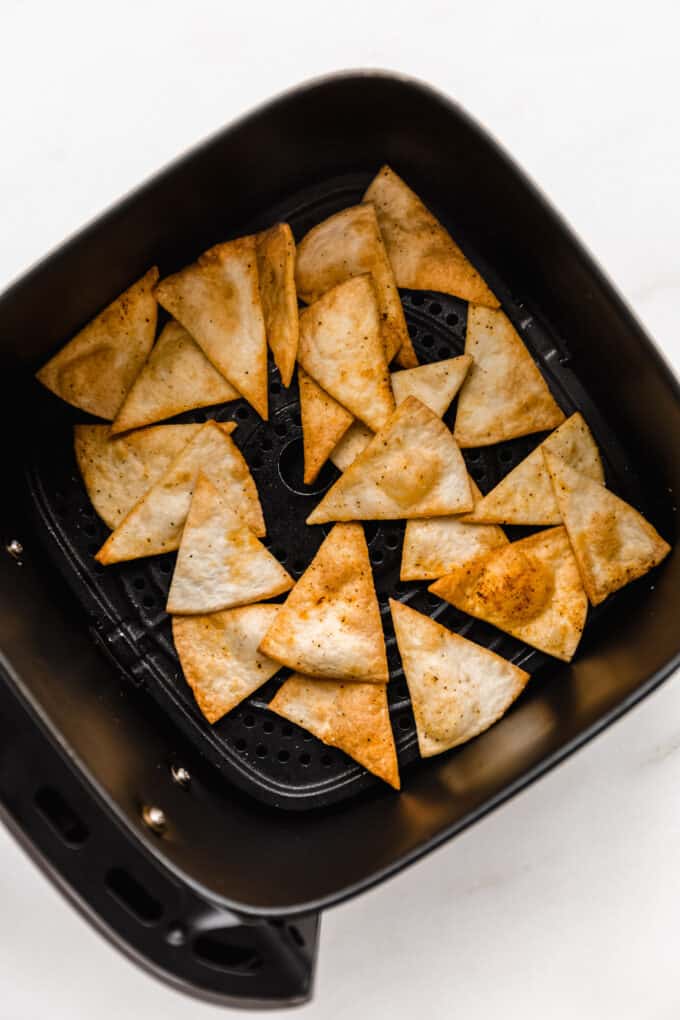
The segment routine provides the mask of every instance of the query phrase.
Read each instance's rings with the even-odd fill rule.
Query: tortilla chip
[[[89,497],[97,513],[111,529],[115,529],[141,497],[165,472],[172,462],[203,426],[193,424],[162,425],[136,431],[124,436],[110,437],[110,427],[106,425],[74,425],[74,447],[76,459]],[[215,423],[227,436],[235,430],[235,422]]]
[[[240,395],[206,358],[201,349],[179,323],[172,321],[165,326],[140,373],[137,377],[113,423],[111,433],[115,434],[157,422],[194,408],[209,406],[239,399]]]
[[[441,753],[468,741],[486,730],[502,716],[523,690],[529,678],[529,674],[491,651],[453,632],[426,616],[391,598],[390,603],[397,642],[414,712],[419,749],[422,758]]]
[[[478,502],[471,513],[465,516],[465,520],[472,522],[523,525],[553,525],[561,523],[561,517],[548,472],[543,459],[543,451],[554,453],[573,467],[599,482],[604,484],[604,473],[597,446],[587,425],[579,412],[570,417],[540,444],[519,464],[502,479],[500,483]]]
[[[468,514],[423,520],[411,520],[407,522],[404,536],[400,574],[400,580],[430,580],[439,578],[489,550],[508,544],[508,539],[500,527],[492,525],[467,523]],[[476,506],[480,496],[476,483],[470,478],[470,485]]]
[[[570,661],[579,643],[585,622],[588,603],[565,528],[561,526],[533,534],[529,537],[484,554],[451,572],[430,586],[429,590],[462,611],[492,624],[531,646],[565,661]]]
[[[468,354],[406,370],[391,373],[391,383],[397,407],[409,396],[415,396],[439,417],[443,417],[462,384],[472,363],[472,359]]]
[[[308,525],[338,520],[404,519],[447,515],[471,509],[473,504],[468,475],[460,450],[445,424],[428,408],[415,397],[408,397],[326,494],[307,519]]]
[[[296,272],[297,289],[300,296],[307,303],[315,302],[325,293],[354,276],[370,273],[373,279],[382,327],[382,335],[388,363],[396,354],[400,353],[404,367],[412,367],[418,364],[409,336],[391,265],[386,253],[373,206],[363,203],[343,210],[313,227],[298,245]]]
[[[63,400],[89,413],[111,421],[115,417],[152,347],[156,329],[157,305],[152,289],[158,278],[158,269],[154,267],[101,312],[36,373],[36,379]]]
[[[369,683],[344,683],[293,674],[282,686],[268,707],[282,717],[312,733],[326,744],[340,749],[368,770],[395,788],[400,789],[400,783],[395,745],[388,712],[386,686]]]
[[[398,287],[437,291],[494,308],[499,306],[498,300],[449,234],[413,191],[387,166],[383,166],[367,190],[363,200],[374,203],[380,228]]]
[[[389,678],[381,620],[363,529],[359,524],[343,524],[334,527],[323,542],[312,562],[297,583],[260,645],[260,650],[285,665],[307,675],[336,680],[386,683]]]
[[[356,417],[374,430],[380,427],[395,408],[384,351],[380,335],[380,321],[371,278],[365,275],[354,277],[330,291],[301,313],[298,358],[304,369],[321,387]]]
[[[564,421],[565,416],[553,398],[544,379],[527,349],[504,313],[475,305],[469,305],[465,352],[473,357],[473,363],[459,395],[454,435],[462,448],[484,446],[536,432],[555,428]]]
[[[261,300],[267,339],[284,386],[290,386],[296,359],[299,332],[298,323],[298,306],[295,282],[295,243],[290,226],[286,223],[279,223],[269,229],[257,235],[257,259]]]
[[[280,669],[280,665],[258,652],[259,642],[278,611],[278,605],[257,604],[205,615],[174,617],[172,621],[173,638],[185,678],[193,692],[200,711],[210,723],[215,723],[260,687]]]
[[[182,535],[167,602],[167,612],[174,614],[206,614],[270,598],[290,589],[294,582],[288,573],[252,532],[241,516],[224,500],[206,475],[199,470]]]
[[[266,420],[268,416],[267,355],[266,335],[259,290],[255,236],[248,236],[214,246],[200,256],[196,262],[162,281],[155,287],[158,302],[185,327],[213,365]]]
[[[266,532],[257,490],[244,458],[230,437],[225,435],[213,421],[208,421],[178,455],[165,472],[130,511],[96,555],[97,561],[107,564],[173,551],[179,547],[182,532],[189,508],[195,482],[200,470],[204,472],[226,502],[231,505],[255,534],[262,537]]]
[[[300,410],[303,433],[304,465],[304,483],[309,485],[314,482],[324,464],[342,436],[346,433],[353,421],[352,415],[329,395],[299,366],[298,377],[300,400]]]
[[[545,459],[559,507],[588,597],[593,605],[599,604],[613,592],[645,574],[665,558],[672,548],[659,535],[652,525],[634,508],[582,472],[578,471],[550,452],[544,452]]]
[[[361,422],[355,420],[330,454],[330,459],[340,471],[344,471],[368,445],[375,434]]]

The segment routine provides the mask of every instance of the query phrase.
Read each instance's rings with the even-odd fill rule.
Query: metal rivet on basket
[[[12,539],[6,546],[6,550],[10,556],[12,556],[15,560],[19,561],[24,551],[22,543],[16,539]]]
[[[182,788],[188,788],[191,783],[191,776],[187,769],[181,766],[171,766],[171,775],[174,782]]]
[[[166,816],[163,810],[157,806],[145,805],[142,810],[142,819],[147,827],[157,834],[163,833],[167,823]]]

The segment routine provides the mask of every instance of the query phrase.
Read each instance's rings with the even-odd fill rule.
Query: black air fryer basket
[[[680,648],[677,608],[680,568],[676,556],[593,612],[573,664],[560,663],[447,606],[418,583],[399,583],[402,524],[365,525],[391,664],[390,709],[405,788],[399,796],[343,755],[266,710],[279,676],[212,728],[203,720],[181,675],[164,609],[173,557],[156,557],[103,569],[93,559],[107,532],[88,501],[72,452],[72,425],[85,418],[41,389],[31,377],[36,367],[152,263],[171,273],[216,242],[287,219],[299,239],[315,222],[358,200],[382,162],[393,166],[447,225],[497,293],[565,412],[583,411],[602,450],[609,485],[644,512],[669,542],[677,537],[680,413],[677,384],[648,337],[566,226],[507,156],[456,105],[419,83],[379,73],[353,73],[306,85],[246,117],[179,161],[38,265],[0,299],[1,415],[5,439],[0,568],[0,808],[6,823],[77,907],[129,955],[174,986],[224,1004],[279,1006],[306,1001],[311,994],[319,911],[387,877],[456,833],[560,760],[652,690],[677,665]],[[471,743],[437,759],[419,762],[414,726],[387,608],[391,594],[528,669],[534,676],[525,694],[501,722]],[[263,423],[245,402],[189,413],[176,421],[236,420],[235,438],[254,472],[265,514],[270,548],[296,578],[302,573],[324,537],[324,528],[306,528],[304,518],[338,473],[328,465],[312,488],[303,486],[301,431],[296,386],[286,391],[270,365],[270,423]],[[403,291],[402,297],[411,337],[422,363],[463,352],[467,304],[440,294]],[[540,436],[464,453],[470,472],[485,492],[534,447]]]

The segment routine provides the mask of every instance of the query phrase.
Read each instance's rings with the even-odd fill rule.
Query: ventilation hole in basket
[[[192,951],[200,962],[211,967],[231,973],[248,975],[260,969],[264,963],[263,959],[254,946],[241,945],[232,940],[244,937],[242,929],[229,928],[222,931],[213,932],[199,936],[193,944]],[[253,938],[251,934],[245,938]]]
[[[499,458],[503,463],[508,464],[513,460],[513,456],[512,451],[506,448],[502,448],[499,452]]]
[[[154,924],[162,917],[163,909],[162,904],[151,895],[138,880],[125,870],[121,868],[112,868],[106,875],[105,882],[108,890],[111,895],[143,924]]]
[[[289,737],[293,735],[293,728],[290,724],[286,724],[282,726],[281,731],[282,736]]]
[[[145,608],[150,609],[154,609],[156,605],[156,601],[151,595],[145,595],[142,601]]]
[[[58,790],[48,786],[43,786],[37,791],[34,798],[35,804],[41,814],[61,839],[68,845],[74,847],[82,845],[87,839],[89,835],[89,829]]]
[[[261,449],[266,452],[272,451],[273,447],[273,442],[271,438],[267,436],[264,436],[261,442]]]
[[[375,550],[372,554],[371,559],[373,563],[377,565],[382,564],[384,557],[384,553],[380,550]]]
[[[244,407],[239,407],[236,412],[236,417],[243,421],[248,419],[250,415],[248,408]]]
[[[172,563],[164,561],[160,563],[159,568],[162,574],[167,575],[172,572]]]
[[[238,738],[235,742],[235,746],[238,752],[242,752],[246,750],[247,745],[246,741],[242,738]]]
[[[438,596],[433,593],[428,592],[426,598],[427,602],[430,607],[435,607],[440,604],[440,600]]]
[[[400,594],[408,593],[411,589],[411,584],[403,582],[399,582],[395,587],[395,591]]]
[[[364,523],[364,530],[367,544],[370,545],[375,539],[378,533],[379,529],[379,525],[374,522]]]
[[[284,438],[287,434],[288,430],[286,425],[282,423],[276,425],[274,430],[276,435],[281,438]]]
[[[333,758],[328,753],[323,753],[320,760],[322,767],[326,768],[330,768],[333,764]]]
[[[402,699],[407,696],[407,690],[406,685],[404,680],[393,681],[393,689],[395,694],[397,698]]]
[[[444,346],[440,346],[437,353],[440,359],[445,359],[449,357],[450,352],[449,348]]]
[[[479,461],[481,457],[481,453],[478,451],[473,451],[465,450],[465,458],[466,460],[474,463]]]
[[[309,753],[305,752],[300,755],[299,760],[300,764],[304,766],[304,767],[308,767],[311,763],[311,756]]]
[[[411,304],[415,306],[422,306],[425,300],[424,295],[420,294],[411,294]]]
[[[270,718],[264,721],[262,728],[264,732],[269,734],[273,732],[275,727],[274,723]]]
[[[423,347],[427,348],[431,348],[434,344],[434,338],[428,334],[423,337],[421,342]]]
[[[469,469],[470,473],[475,480],[475,481],[480,482],[484,479],[486,474],[486,470],[483,464],[472,464]]]
[[[250,468],[253,470],[260,470],[263,466],[263,461],[258,455],[250,459]]]
[[[399,728],[404,731],[411,729],[411,721],[407,715],[402,715],[399,720]]]
[[[446,323],[450,326],[455,326],[458,322],[458,318],[455,314],[451,313],[446,316]]]
[[[442,306],[437,302],[433,302],[429,305],[428,309],[430,313],[435,316],[439,316],[442,311]]]
[[[293,560],[292,569],[296,573],[302,573],[305,569],[305,562],[299,559]]]
[[[146,587],[146,582],[144,578],[138,575],[133,581],[134,587],[138,590],[142,590]]]
[[[267,757],[268,750],[265,744],[257,744],[255,750],[255,752],[258,758],[263,758]]]
[[[275,381],[270,384],[270,393],[277,395],[281,392],[281,384]]]
[[[280,750],[277,755],[277,759],[281,764],[285,764],[289,762],[290,758],[290,752],[286,750]]]
[[[304,733],[303,736],[303,742],[307,742],[307,743],[311,742],[314,738],[314,736],[310,733]]]
[[[393,532],[389,532],[385,538],[385,543],[388,549],[396,549],[399,544],[399,537],[398,533]]]
[[[243,717],[243,725],[249,728],[253,727],[255,724],[255,720],[253,716],[248,714]]]

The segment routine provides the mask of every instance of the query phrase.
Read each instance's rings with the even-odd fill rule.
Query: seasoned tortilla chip
[[[255,236],[248,236],[214,246],[200,256],[196,262],[162,281],[156,286],[155,291],[159,303],[184,326],[214,366],[266,420],[268,415],[267,364],[266,334],[259,289]]]
[[[361,422],[355,420],[330,454],[330,459],[340,471],[344,471],[368,445],[375,434]]]
[[[268,707],[284,718],[304,728],[328,745],[340,749],[368,770],[395,788],[401,788],[394,739],[389,719],[386,686],[369,683],[345,683],[293,674],[281,687]]]
[[[304,470],[304,483],[309,485],[314,482],[330,454],[353,422],[353,416],[328,394],[299,366],[298,377],[300,400],[300,410],[303,434]]]
[[[483,554],[476,559],[454,570],[430,586],[429,590],[464,612],[490,623],[532,646],[565,661],[570,661],[578,645],[585,622],[588,603],[565,528],[561,526],[533,534],[529,537]]]
[[[260,292],[267,339],[284,386],[290,386],[296,358],[298,343],[298,307],[295,280],[295,243],[290,226],[286,223],[280,223],[257,235],[257,258]]]
[[[374,203],[380,228],[398,287],[435,291],[451,294],[462,299],[495,308],[499,306],[498,300],[449,234],[413,191],[387,166],[383,166],[367,190],[363,200]]]
[[[213,366],[196,343],[179,323],[172,321],[165,326],[118,413],[111,428],[112,435],[157,422],[194,408],[209,406],[238,399],[240,395]]]
[[[455,747],[475,737],[487,729],[503,715],[526,686],[530,674],[487,649],[453,632],[426,616],[391,598],[390,603],[397,642],[414,712],[419,749],[421,757],[430,757]]]
[[[307,519],[308,525],[338,520],[406,519],[448,515],[471,509],[473,504],[467,472],[460,450],[445,424],[415,397],[407,397],[365,449],[335,483]]]
[[[96,555],[97,561],[107,564],[173,551],[178,548],[197,476],[201,469],[208,477],[224,500],[231,505],[255,534],[261,536],[265,534],[264,521],[256,487],[244,458],[230,437],[225,435],[213,421],[208,421],[178,455],[165,472],[130,511]]]
[[[597,446],[587,425],[580,413],[574,413],[501,480],[499,484],[475,504],[473,511],[465,516],[466,521],[481,523],[495,523],[519,525],[553,525],[561,523],[561,517],[548,472],[543,459],[543,451],[555,454],[576,469],[599,482],[604,484],[604,473]]]
[[[467,514],[424,520],[411,520],[407,522],[404,536],[400,574],[400,580],[430,580],[438,578],[461,566],[485,552],[508,544],[508,540],[501,528],[495,525],[467,523]],[[475,482],[470,478],[470,486],[476,507],[480,494]]]
[[[76,459],[89,497],[97,513],[111,529],[115,528],[144,494],[165,472],[172,462],[202,426],[193,424],[161,425],[135,431],[123,436],[111,437],[109,425],[74,425],[74,447]],[[215,423],[227,436],[235,430],[235,422]]]
[[[443,416],[463,383],[473,359],[468,354],[409,369],[391,373],[391,383],[397,407],[409,396],[415,396],[439,417]]]
[[[344,209],[312,228],[299,244],[297,253],[296,278],[298,293],[306,303],[316,302],[323,294],[354,276],[370,273],[373,279],[379,311],[382,336],[388,363],[397,353],[402,367],[412,367],[418,364],[409,336],[400,299],[378,225],[374,208],[368,203]]]
[[[278,611],[278,605],[256,604],[205,615],[174,617],[172,621],[173,638],[186,681],[192,689],[198,706],[208,722],[215,723],[260,687],[280,669],[280,665],[258,652],[258,644]]]
[[[153,345],[157,318],[157,304],[152,290],[158,278],[158,269],[154,267],[101,312],[36,373],[37,379],[60,398],[85,411],[111,421],[116,415]]]
[[[199,470],[182,535],[167,602],[167,612],[174,614],[206,614],[270,598],[290,589],[294,582],[288,573],[252,532],[241,516],[222,497],[206,475]]]
[[[550,392],[546,383],[527,349],[504,313],[475,305],[469,305],[465,352],[473,357],[473,364],[459,393],[454,435],[462,448],[484,446],[536,432],[554,428],[562,423],[565,417]]]
[[[374,430],[379,428],[395,408],[385,356],[380,335],[380,321],[371,278],[365,275],[354,277],[330,291],[301,313],[298,358],[304,369],[320,386],[344,407]]]
[[[336,680],[386,683],[389,678],[381,620],[363,529],[359,524],[343,524],[334,527],[323,542],[312,562],[297,583],[260,645],[261,651],[290,668],[312,676]]]
[[[665,558],[672,548],[659,535],[652,525],[633,507],[606,489],[597,481],[578,471],[550,452],[544,452],[545,461],[551,478],[559,507],[588,597],[593,605],[601,603],[608,595],[645,574]]]

